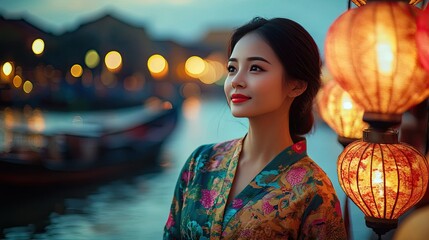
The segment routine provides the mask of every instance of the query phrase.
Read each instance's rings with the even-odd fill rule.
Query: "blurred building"
[[[219,89],[219,85],[211,84],[222,80],[224,73],[220,70],[214,74],[212,64],[220,65],[226,58],[226,47],[230,32],[226,30],[209,32],[201,41],[193,44],[183,45],[169,39],[165,40],[155,39],[148,35],[144,27],[136,26],[122,20],[113,14],[108,13],[100,17],[90,20],[73,30],[57,35],[45,32],[23,19],[6,19],[0,16],[0,67],[12,68],[10,73],[1,70],[1,85],[11,88],[0,93],[0,105],[17,106],[30,105],[48,108],[67,109],[85,109],[112,108],[140,104],[150,97],[155,96],[178,102],[183,96],[182,90],[184,85],[191,83],[199,87],[203,91],[211,91],[211,89]],[[200,56],[211,67],[209,72],[212,79],[208,82],[203,83],[203,77],[190,75],[185,69],[185,62],[192,56]],[[148,67],[148,59],[155,54],[162,56],[165,60],[165,67],[159,72],[151,71]],[[34,51],[35,39],[40,39],[42,43],[41,52]]]

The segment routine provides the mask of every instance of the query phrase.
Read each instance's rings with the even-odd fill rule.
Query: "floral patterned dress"
[[[164,231],[164,239],[312,239],[347,239],[341,212],[341,208],[334,189],[325,172],[312,160],[306,154],[306,140],[298,142],[284,150],[277,156],[226,206],[227,201],[237,167],[243,140],[242,138],[217,144],[203,145],[196,149],[191,155],[181,171],[175,190],[170,212]]]

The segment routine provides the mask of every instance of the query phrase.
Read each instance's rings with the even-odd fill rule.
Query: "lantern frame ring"
[[[376,129],[368,128],[370,129],[365,129],[363,132],[363,140],[364,142],[382,144],[395,144],[399,143],[398,138],[399,134],[397,130],[392,130],[392,129],[385,131],[380,131]]]
[[[394,128],[399,126],[401,124],[402,118],[402,114],[389,114],[373,112],[366,112],[365,110],[363,117],[363,121],[367,122],[373,128],[386,130],[390,128]]]

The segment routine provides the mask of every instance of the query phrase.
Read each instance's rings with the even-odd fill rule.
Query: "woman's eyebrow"
[[[262,57],[256,56],[255,57],[251,57],[247,58],[247,61],[263,61],[269,64],[272,64],[269,61]],[[229,60],[227,61],[231,62],[235,62],[239,61],[235,58],[229,58]]]

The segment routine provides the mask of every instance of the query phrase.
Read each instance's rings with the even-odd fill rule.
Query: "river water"
[[[222,141],[243,136],[247,129],[245,120],[236,119],[232,117],[223,99],[215,98],[191,99],[185,101],[178,125],[175,131],[165,144],[160,158],[161,168],[156,170],[143,172],[139,174],[126,176],[122,178],[104,183],[78,187],[73,189],[56,189],[47,193],[24,193],[16,194],[15,198],[10,201],[3,200],[13,198],[10,192],[2,192],[0,211],[0,226],[2,231],[0,235],[5,239],[19,239],[92,240],[107,239],[118,240],[151,239],[162,239],[163,226],[167,218],[172,195],[177,177],[181,167],[190,153],[198,146],[202,144]],[[344,205],[344,195],[338,183],[336,172],[336,158],[343,149],[337,142],[335,133],[322,123],[317,121],[315,131],[307,137],[309,154],[329,175],[336,189],[338,195]],[[352,202],[350,206],[353,239],[372,239],[373,235],[369,229],[365,227],[363,215]]]

